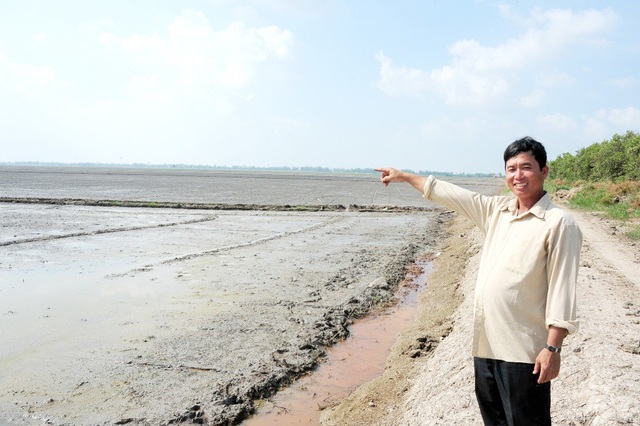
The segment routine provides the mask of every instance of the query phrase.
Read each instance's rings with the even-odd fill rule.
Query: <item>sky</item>
[[[602,1],[356,0],[5,0],[0,2],[0,162],[62,162],[176,164],[223,166],[364,168],[381,167],[460,173],[503,173],[502,152],[510,142],[529,135],[544,143],[551,159],[640,127],[640,2],[623,0]]]

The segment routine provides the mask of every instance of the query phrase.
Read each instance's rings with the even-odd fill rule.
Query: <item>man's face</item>
[[[531,151],[527,152],[522,152],[506,161],[506,181],[509,188],[519,199],[540,198],[543,192],[543,185],[548,173],[548,166],[541,168]]]

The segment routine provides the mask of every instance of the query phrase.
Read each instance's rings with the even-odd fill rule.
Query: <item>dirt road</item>
[[[445,272],[434,280],[422,300],[420,322],[401,336],[382,378],[361,387],[340,405],[324,414],[323,425],[462,425],[481,424],[473,389],[472,360],[470,356],[472,299],[482,237],[478,230],[461,220],[452,230],[452,236],[437,267]],[[573,212],[583,231],[584,241],[578,287],[580,332],[566,339],[560,376],[552,384],[552,416],[555,425],[604,425],[627,424],[640,425],[640,251],[638,245],[625,240],[618,235],[613,224],[589,213]],[[433,345],[434,349],[416,358],[410,358],[422,340],[435,337],[424,324],[445,323],[446,337]],[[446,289],[455,286],[456,281],[461,283],[453,295],[462,299],[449,321],[433,315],[452,293]],[[458,280],[445,279],[457,269]]]

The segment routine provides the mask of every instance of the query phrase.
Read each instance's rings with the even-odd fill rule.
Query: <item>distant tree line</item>
[[[640,134],[630,131],[623,135],[615,134],[611,139],[582,148],[574,155],[567,153],[561,155],[549,163],[550,167],[549,177],[553,179],[560,179],[570,182],[582,180],[587,181],[610,181],[615,182],[627,180],[640,180]]]
[[[501,177],[500,173],[497,174],[493,173],[468,173],[464,172],[460,173],[450,172],[444,172],[425,170],[421,170],[416,173],[424,176],[429,175],[448,177],[455,177],[478,178],[486,178]]]
[[[274,167],[246,166],[235,165],[231,166],[207,165],[177,164],[155,164],[135,163],[129,164],[107,163],[72,163],[23,161],[21,162],[0,162],[0,165],[9,166],[23,166],[36,167],[40,166],[59,167],[92,167],[115,168],[142,169],[151,169],[149,168],[162,169],[195,170],[223,170],[246,171],[289,172],[326,173],[367,174],[378,174],[373,168],[334,168],[315,166],[278,166]],[[426,175],[430,174],[444,176],[475,177],[493,177],[495,174],[479,173],[460,173],[428,171],[420,171],[416,173]],[[415,173],[412,169],[407,171]]]

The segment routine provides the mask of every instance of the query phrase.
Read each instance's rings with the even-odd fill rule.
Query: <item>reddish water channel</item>
[[[248,426],[295,425],[319,425],[322,410],[333,403],[347,396],[357,387],[381,375],[390,350],[395,342],[397,333],[408,327],[413,323],[417,309],[419,296],[427,284],[427,277],[431,271],[431,262],[425,261],[417,263],[419,272],[400,288],[396,295],[397,303],[383,311],[377,312],[354,323],[350,328],[350,337],[329,349],[327,358],[310,374],[300,379],[290,387],[281,391],[270,399],[261,403],[256,414],[241,424]]]

